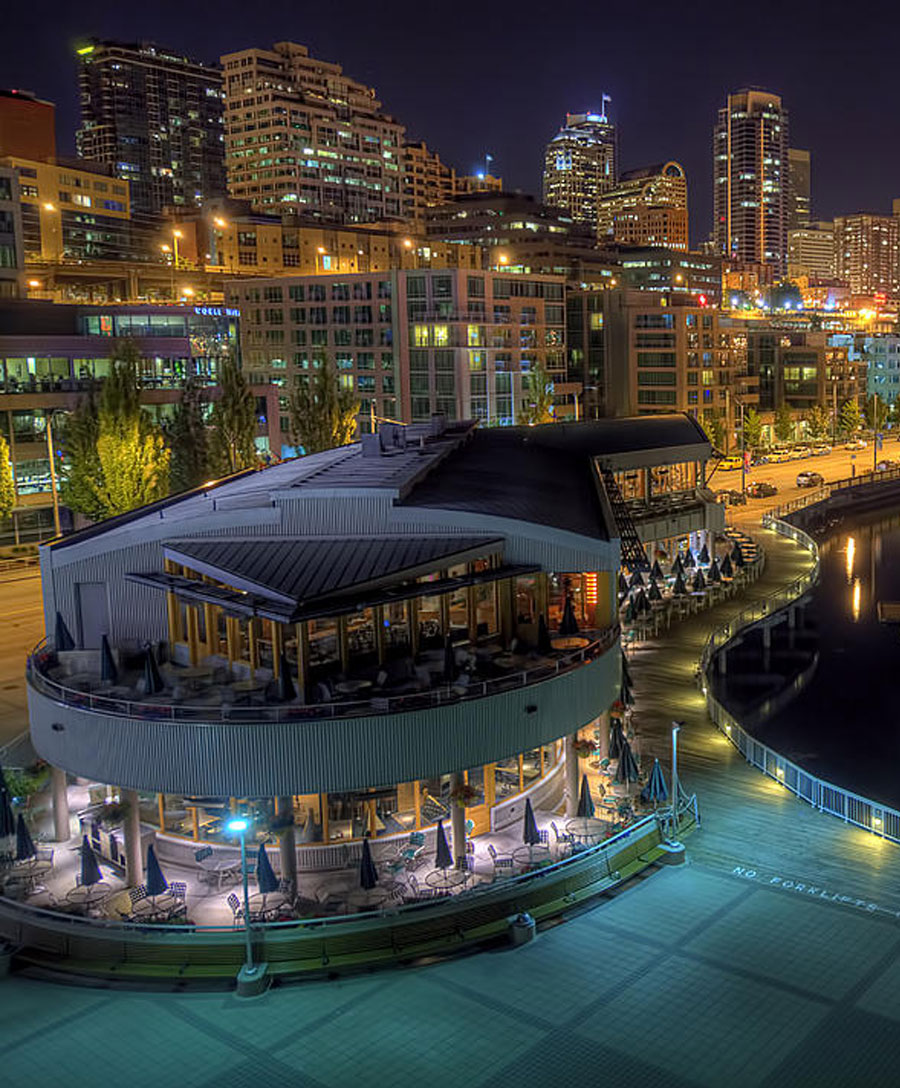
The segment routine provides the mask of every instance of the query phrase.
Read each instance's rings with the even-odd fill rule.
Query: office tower
[[[403,213],[408,218],[421,218],[425,208],[443,204],[452,200],[455,193],[455,172],[453,168],[442,162],[438,154],[428,149],[424,141],[406,143],[402,152],[403,172]]]
[[[811,197],[811,163],[809,151],[790,148],[788,152],[788,231],[806,228],[810,223]]]
[[[835,218],[834,225],[836,274],[838,278],[846,281],[854,295],[872,295],[882,293],[889,296],[897,296],[899,287],[898,262],[900,258],[900,221],[897,217],[858,213],[853,215]]]
[[[341,65],[312,58],[304,45],[281,41],[268,50],[252,48],[221,57],[225,73],[225,133],[228,188],[232,197],[247,200],[260,210],[286,209],[325,220],[350,223],[399,218],[403,212],[402,190],[404,127],[383,112],[373,89],[343,74]]]
[[[688,231],[687,184],[684,169],[675,161],[623,173],[615,187],[599,196],[597,230],[599,242],[642,246],[661,246],[687,251],[689,244]]]
[[[788,115],[779,96],[765,91],[745,89],[728,96],[726,106],[719,110],[713,137],[714,174],[714,214],[713,235],[717,252],[733,261],[772,265],[778,274],[784,271],[787,255],[788,205]]]
[[[790,230],[788,237],[788,272],[790,277],[807,276],[812,280],[830,280],[835,278],[835,238],[833,222],[818,221],[803,228]]]
[[[543,199],[546,204],[565,211],[575,222],[587,224],[596,232],[598,198],[614,186],[617,180],[617,136],[615,124],[608,120],[604,109],[609,96],[603,95],[603,113],[567,114],[566,124],[546,146],[543,179]]]
[[[109,166],[117,177],[130,181],[132,208],[137,215],[157,215],[166,207],[200,207],[206,201],[224,194],[223,92],[221,72],[184,56],[148,43],[130,44],[96,40],[78,49],[82,122],[76,136],[79,156]]]
[[[53,160],[56,155],[55,128],[55,107],[53,103],[38,99],[29,93],[18,90],[0,90],[0,158],[13,155],[41,161]]]

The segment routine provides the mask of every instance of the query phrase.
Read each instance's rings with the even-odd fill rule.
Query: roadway
[[[27,706],[24,673],[26,655],[45,634],[39,575],[36,570],[25,574],[0,577],[0,748],[28,729]]]
[[[872,472],[875,456],[872,442],[868,441],[866,450],[847,451],[843,442],[836,446],[831,454],[820,456],[811,456],[783,463],[771,463],[754,466],[746,472],[746,484],[765,482],[774,484],[778,490],[774,498],[748,499],[748,508],[762,511],[791,500],[806,492],[795,485],[797,474],[802,471],[815,471],[822,475],[826,483],[848,478],[854,473],[858,475]],[[741,471],[717,469],[708,476],[708,486],[714,492],[725,489],[741,490]],[[900,460],[900,441],[892,436],[887,438],[877,456],[879,462]]]

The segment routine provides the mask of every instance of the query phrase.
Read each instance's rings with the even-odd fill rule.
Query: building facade
[[[114,176],[130,182],[132,207],[137,215],[157,215],[167,207],[197,207],[225,193],[222,74],[214,67],[203,65],[177,52],[148,43],[132,44],[95,40],[78,48],[81,124],[77,133],[78,156],[109,167]]]
[[[804,275],[814,281],[818,280],[827,281],[834,279],[836,275],[835,233],[833,222],[819,221],[805,227],[791,230],[788,235],[788,274],[791,279]]]
[[[867,296],[881,294],[896,298],[900,292],[900,220],[896,217],[859,213],[849,216],[837,217],[834,222],[835,268],[837,277],[847,282],[852,294]]]
[[[807,229],[811,222],[811,158],[810,151],[792,148],[788,149],[788,231]]]
[[[867,397],[877,396],[882,403],[893,406],[900,397],[900,336],[892,333],[862,338],[862,352],[866,375],[866,391]]]
[[[0,159],[11,155],[41,161],[52,161],[56,158],[55,107],[53,103],[38,99],[28,92],[0,89]]]
[[[685,251],[689,249],[687,185],[684,169],[675,161],[623,173],[614,188],[598,196],[597,234],[599,242],[641,246],[659,246]]]
[[[375,274],[326,275],[248,281],[228,287],[228,305],[241,309],[243,366],[254,384],[270,382],[283,391],[285,411],[289,391],[328,358],[335,362],[342,385],[358,394],[362,420],[375,416],[407,422],[428,421],[435,412],[450,420],[479,419],[486,423],[509,425],[518,421],[529,392],[528,372],[539,365],[562,383],[565,378],[565,307],[563,278],[460,270],[412,269]]]
[[[225,80],[225,144],[229,194],[262,210],[296,209],[306,215],[342,223],[358,223],[400,218],[403,213],[403,126],[384,113],[373,89],[345,75],[340,65],[312,58],[304,45],[280,41],[269,50],[248,49],[221,57]]]
[[[402,151],[403,172],[402,181],[403,213],[406,218],[421,219],[425,209],[452,201],[456,194],[456,174],[453,168],[442,162],[438,153],[429,150],[424,141],[405,143]]]
[[[714,202],[713,240],[717,253],[731,260],[772,265],[779,274],[784,272],[787,262],[787,234],[789,219],[789,117],[780,97],[765,91],[745,89],[728,96],[726,104],[719,112],[713,134]]]
[[[16,298],[23,295],[25,289],[23,240],[22,233],[21,204],[17,177],[14,169],[0,163],[0,298]]]
[[[598,202],[601,195],[614,187],[618,178],[617,126],[607,119],[605,111],[601,113],[567,114],[566,124],[548,144],[545,153],[543,180],[543,199],[545,204],[559,210],[578,224],[583,224],[596,234],[598,223]]]

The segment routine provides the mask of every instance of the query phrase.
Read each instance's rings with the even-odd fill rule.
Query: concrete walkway
[[[645,753],[666,752],[671,717],[684,718],[682,771],[687,788],[698,793],[705,826],[688,840],[689,864],[649,875],[605,902],[544,932],[528,947],[481,953],[453,961],[281,989],[246,1004],[229,995],[142,994],[63,988],[16,977],[0,982],[0,1028],[4,1084],[94,1086],[113,1075],[134,1086],[176,1083],[184,1088],[237,1088],[276,1080],[283,1085],[337,1088],[452,1086],[500,1088],[578,1084],[651,1088],[894,1086],[900,1064],[900,933],[897,849],[812,811],[748,766],[708,723],[691,675],[707,630],[741,603],[733,600],[671,629],[664,647],[647,646],[632,660]],[[774,536],[763,534],[770,559],[768,572],[748,593],[760,596],[793,576],[805,558]]]

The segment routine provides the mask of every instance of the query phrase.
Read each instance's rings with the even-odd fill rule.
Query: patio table
[[[289,912],[290,903],[286,895],[280,892],[257,893],[249,897],[249,904],[251,921],[274,921],[283,913]]]
[[[339,682],[335,684],[336,691],[345,695],[354,695],[372,688],[372,681],[363,679],[352,679]]]
[[[149,896],[135,903],[132,909],[133,915],[143,921],[167,921],[178,911],[182,901],[167,892],[155,897]]]
[[[582,840],[591,843],[596,843],[603,840],[608,826],[606,821],[593,817],[575,817],[567,821],[566,830]]]
[[[242,875],[241,862],[237,861],[224,860],[216,863],[214,871],[218,879],[218,890],[221,891],[223,884],[231,880],[239,880]]]
[[[91,885],[79,885],[69,890],[66,896],[66,901],[71,904],[88,906],[101,903],[110,896],[113,892],[109,885],[102,882]]]
[[[381,886],[377,886],[371,889],[358,888],[350,892],[347,896],[347,901],[350,906],[371,909],[377,909],[384,905],[390,897],[388,890]]]
[[[561,637],[551,639],[551,645],[554,650],[563,651],[580,649],[589,645],[589,639],[582,637],[570,636],[572,637]]]
[[[454,869],[440,870],[436,869],[425,876],[425,884],[432,888],[443,891],[451,891],[457,888],[466,881],[468,875],[465,871]]]
[[[543,843],[539,843],[532,846],[525,844],[514,849],[511,855],[517,864],[524,865],[539,864],[550,860],[551,856],[549,845]]]

